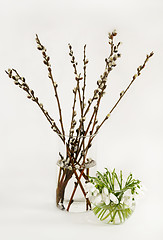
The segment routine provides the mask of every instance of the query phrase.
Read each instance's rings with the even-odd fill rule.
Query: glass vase
[[[74,212],[82,212],[87,211],[91,209],[91,204],[89,200],[86,196],[85,183],[89,181],[89,175],[94,175],[96,171],[96,163],[95,159],[96,151],[95,143],[92,148],[92,146],[90,143],[93,136],[89,135],[90,136],[82,136],[78,137],[78,136],[73,137],[65,136],[65,143],[59,142],[58,148],[57,165],[58,166],[57,171],[57,177],[56,200],[56,205],[59,209]]]
[[[132,214],[134,212],[136,204],[135,205],[135,200],[130,197],[129,196],[127,200],[126,198],[126,202],[123,202],[115,203],[111,201],[107,206],[105,203],[102,203],[98,205],[94,205],[93,209],[92,209],[94,213],[98,218],[101,221],[108,224],[112,224],[115,225],[124,223]],[[121,195],[120,191],[119,192]]]

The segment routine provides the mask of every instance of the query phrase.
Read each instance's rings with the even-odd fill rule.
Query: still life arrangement
[[[83,199],[85,201],[84,206],[85,210],[93,209],[93,211],[98,217],[102,221],[106,220],[110,223],[122,222],[131,215],[135,204],[134,195],[140,187],[140,181],[133,179],[131,174],[124,183],[121,171],[119,178],[114,169],[111,173],[106,168],[106,173],[102,174],[99,171],[95,177],[90,177],[90,169],[96,164],[95,159],[88,155],[94,139],[101,128],[108,119],[126,93],[145,67],[148,60],[153,56],[153,52],[147,55],[142,65],[139,66],[125,90],[121,91],[117,100],[111,109],[106,114],[101,122],[98,119],[98,114],[101,104],[101,100],[105,93],[107,85],[107,80],[111,71],[116,67],[117,61],[121,56],[119,49],[121,42],[115,43],[115,38],[117,35],[116,29],[114,31],[108,34],[110,50],[109,56],[105,60],[105,66],[104,71],[97,81],[97,86],[91,97],[87,98],[85,93],[87,76],[86,72],[89,61],[86,56],[86,45],[84,45],[83,56],[83,73],[78,72],[78,62],[77,62],[71,45],[69,43],[69,52],[70,58],[74,72],[75,84],[73,91],[73,98],[70,128],[65,131],[62,113],[62,109],[58,92],[58,84],[54,78],[50,61],[47,51],[37,35],[36,36],[37,49],[42,53],[43,62],[47,69],[48,77],[52,84],[58,108],[59,122],[60,125],[57,124],[55,119],[51,116],[34,92],[27,83],[25,78],[20,75],[15,69],[8,69],[6,72],[16,85],[27,93],[27,98],[36,103],[45,117],[48,121],[52,130],[57,134],[63,146],[64,151],[59,151],[58,154],[57,164],[59,167],[56,194],[56,204],[60,209],[70,211],[75,203],[75,196],[79,188]],[[71,188],[68,197],[66,197],[67,189],[70,185]],[[118,188],[115,187],[115,181],[118,185]],[[78,103],[79,108],[76,107]]]

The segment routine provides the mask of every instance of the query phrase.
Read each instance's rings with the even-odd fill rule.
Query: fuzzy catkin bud
[[[73,93],[76,93],[77,89],[78,88],[74,88],[73,91]]]
[[[37,46],[38,51],[39,50],[43,50],[43,46],[39,44]]]
[[[134,81],[138,75],[136,73],[133,77]]]
[[[109,39],[112,39],[112,35],[109,31],[108,35]]]
[[[52,127],[52,128],[55,132],[57,130],[55,126]]]
[[[18,81],[14,81],[14,84],[17,85],[20,83]]]
[[[68,166],[68,168],[71,172],[72,170],[72,166]]]
[[[112,33],[113,36],[116,36],[117,34],[117,32],[115,28]]]
[[[25,78],[23,77],[21,77],[21,81],[25,83]]]
[[[121,91],[120,96],[121,98],[124,94],[124,91]]]
[[[58,85],[55,81],[54,83],[54,87],[57,87]]]

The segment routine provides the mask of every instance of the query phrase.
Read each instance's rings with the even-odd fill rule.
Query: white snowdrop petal
[[[131,189],[129,189],[125,191],[123,196],[129,196],[130,198],[131,194]]]
[[[116,204],[118,204],[118,200],[116,196],[114,194],[110,193],[110,200],[111,200]]]
[[[102,198],[101,194],[99,194],[95,197],[94,202],[96,204],[98,204],[102,202]]]
[[[97,189],[95,189],[95,191],[93,193],[94,196],[97,196],[99,194],[99,190]]]
[[[105,186],[102,190],[102,194],[108,195],[109,193],[107,188]]]
[[[127,196],[123,196],[122,200],[120,201],[129,207],[132,207],[133,202],[132,197]]]
[[[92,192],[96,189],[94,185],[92,183],[88,182],[85,186],[86,191],[91,191]]]
[[[110,197],[108,197],[110,196],[106,197],[105,202],[106,205],[109,205],[110,201]]]
[[[94,196],[90,196],[89,199],[91,203],[96,204],[95,201],[95,197]]]
[[[86,198],[90,198],[92,195],[92,193],[91,192],[87,192],[86,194]]]

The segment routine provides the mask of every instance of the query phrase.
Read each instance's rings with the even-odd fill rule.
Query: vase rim
[[[69,136],[68,134],[64,134],[60,133],[62,134],[58,133],[57,133],[59,136],[68,138],[77,138],[75,137],[84,138],[94,137],[99,133],[84,135],[86,136],[82,135],[83,136],[74,135],[71,137],[69,133]]]
[[[77,164],[79,165],[74,165],[75,169],[77,170],[78,169],[79,170],[91,168],[95,166],[96,165],[96,161],[92,159],[90,160],[92,161],[86,162],[85,163],[81,165]],[[68,170],[69,168],[69,166],[65,166],[63,167],[62,164],[62,160],[58,160],[57,163],[58,166],[62,168],[67,168]]]

